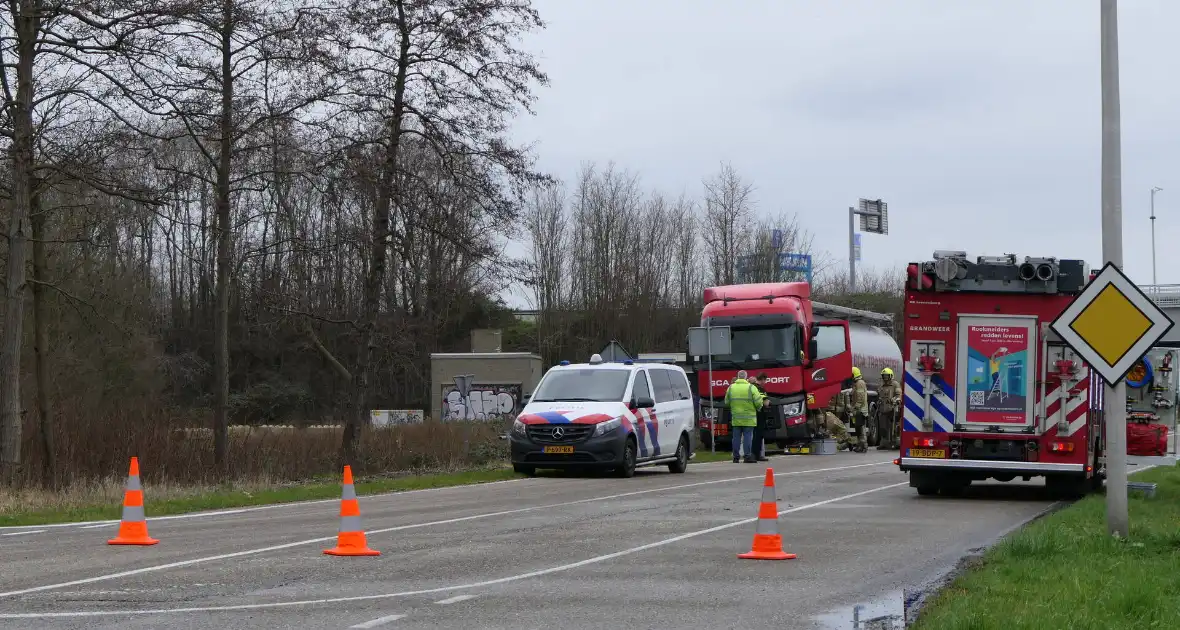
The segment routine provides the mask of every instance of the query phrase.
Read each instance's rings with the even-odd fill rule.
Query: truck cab
[[[872,366],[900,368],[901,355],[896,343],[882,328],[893,326],[891,316],[815,302],[811,300],[810,285],[804,282],[731,285],[706,288],[700,325],[707,327],[729,326],[731,351],[728,355],[689,356],[698,379],[701,404],[699,427],[701,444],[729,443],[729,415],[724,403],[725,393],[737,372],[744,369],[752,378],[765,371],[767,378],[766,390],[770,401],[770,414],[764,434],[766,442],[783,448],[806,447],[812,442],[815,416],[822,413],[833,397],[851,386],[854,358]]]

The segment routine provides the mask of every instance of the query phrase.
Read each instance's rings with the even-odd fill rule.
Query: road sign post
[[[1049,327],[1084,360],[1108,384],[1103,406],[1106,437],[1103,453],[1106,461],[1108,525],[1112,534],[1126,537],[1128,531],[1127,507],[1126,434],[1126,410],[1125,377],[1139,359],[1145,355],[1173,326],[1174,322],[1113,263],[1108,262],[1100,272],[1054,321]]]
[[[712,404],[713,375],[712,360],[713,355],[729,355],[732,351],[732,345],[731,330],[729,326],[712,327],[708,319],[703,327],[690,327],[688,334],[689,356],[707,356],[708,365],[707,374],[707,386],[704,395],[701,395],[701,407],[706,394]],[[715,426],[716,409],[710,404],[711,411],[709,418],[711,452],[715,453],[715,441],[716,437]]]

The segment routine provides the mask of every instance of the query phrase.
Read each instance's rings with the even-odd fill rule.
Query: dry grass
[[[56,464],[52,481],[66,493],[93,493],[113,480],[121,485],[131,456],[138,456],[144,481],[162,487],[202,487],[217,483],[214,472],[212,432],[190,418],[170,419],[169,413],[131,409],[104,418],[89,414],[60,414],[70,419],[57,424],[54,431]],[[507,443],[498,438],[508,428],[500,422],[430,422],[365,430],[361,435],[354,472],[365,477],[472,469],[507,460]],[[226,480],[236,483],[266,485],[338,477],[341,427],[231,427]],[[24,462],[19,487],[41,485],[43,457],[37,427],[30,421],[25,427]]]

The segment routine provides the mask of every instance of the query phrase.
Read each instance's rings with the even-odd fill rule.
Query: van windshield
[[[623,398],[631,371],[623,369],[561,369],[549,371],[538,385],[530,402],[621,402]]]

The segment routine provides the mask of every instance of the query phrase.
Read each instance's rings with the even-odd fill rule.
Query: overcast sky
[[[1101,266],[1099,0],[534,0],[549,28],[527,40],[553,83],[539,92],[538,116],[521,119],[515,130],[520,141],[535,142],[543,169],[570,181],[583,161],[615,162],[639,172],[647,185],[674,195],[684,190],[700,195],[701,181],[726,160],[755,185],[758,213],[797,212],[819,248],[847,260],[847,207],[860,197],[881,198],[890,204],[890,236],[862,236],[864,265],[879,269],[929,257],[935,249],[961,249],[973,256],[1003,254],[1083,258],[1094,267]],[[1125,270],[1140,284],[1151,283],[1150,188],[1163,187],[1156,197],[1158,282],[1180,284],[1180,93],[1177,44],[1168,43],[1180,26],[1178,0],[1125,0],[1120,4],[1123,188]]]

